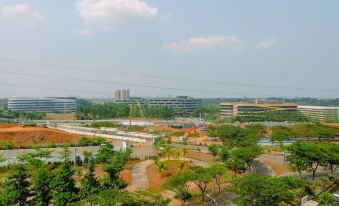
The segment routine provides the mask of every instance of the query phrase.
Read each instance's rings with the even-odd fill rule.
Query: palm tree
[[[175,156],[178,161],[181,153],[180,150],[176,150]]]
[[[152,159],[154,162],[156,166],[158,166],[160,161],[160,160],[159,156],[155,156],[153,157],[152,158]]]
[[[181,172],[185,165],[185,161],[181,160],[179,160],[178,163],[179,172]]]
[[[168,169],[168,165],[163,161],[159,161],[158,165],[157,166],[158,171],[163,175],[166,170]]]
[[[167,146],[163,146],[165,147],[163,148],[165,156],[167,156],[168,160],[169,160],[170,157],[172,152],[171,147],[169,145],[165,145]]]
[[[185,158],[185,156],[188,152],[188,148],[187,147],[183,147],[182,150],[183,157]]]

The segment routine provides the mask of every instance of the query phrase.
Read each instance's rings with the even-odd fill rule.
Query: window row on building
[[[261,113],[267,111],[298,111],[303,114],[307,117],[313,120],[321,122],[338,122],[339,118],[339,107],[335,107],[313,106],[305,106],[293,104],[268,104],[246,103],[240,103],[235,102],[235,103],[220,103],[221,116],[225,118],[229,118],[235,116],[240,116]]]
[[[74,97],[53,97],[35,98],[17,97],[13,97],[9,99],[8,104],[8,109],[15,112],[35,112],[56,113],[72,113],[76,111],[76,98]]]

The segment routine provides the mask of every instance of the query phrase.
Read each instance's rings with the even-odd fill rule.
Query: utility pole
[[[131,123],[132,119],[131,121],[132,115],[132,104],[130,104],[129,107],[129,117],[130,115],[129,123],[129,127],[131,127]]]
[[[74,167],[76,167],[76,151],[77,149],[75,144],[74,151]]]

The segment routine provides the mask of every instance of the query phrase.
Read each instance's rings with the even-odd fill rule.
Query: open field
[[[217,156],[214,160],[213,157],[211,154],[209,154],[198,152],[189,151],[186,155],[186,157],[199,160],[205,162],[209,164],[212,164],[216,162],[214,161],[218,159],[218,158]]]
[[[74,143],[78,141],[81,137],[80,135],[71,134],[53,129],[46,128],[40,127],[27,127],[25,128],[14,125],[0,125],[0,142],[10,142],[14,143],[14,146],[28,146],[34,143],[43,144],[47,144],[54,143],[59,144],[70,143]]]
[[[75,115],[74,113],[60,114],[48,113],[44,119],[49,120],[75,120]]]

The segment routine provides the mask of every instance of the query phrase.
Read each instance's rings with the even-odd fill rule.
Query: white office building
[[[18,97],[13,97],[9,99],[8,104],[8,109],[12,111],[19,112],[34,112],[55,113],[72,113],[76,111],[76,98],[74,97],[48,97],[38,98]]]
[[[339,118],[339,107],[335,107],[319,106],[308,106],[298,105],[298,110],[303,114],[313,120],[321,122],[338,122]]]
[[[130,99],[130,90],[128,89],[119,89],[121,90],[116,90],[114,93],[114,100],[117,101],[125,101]]]

